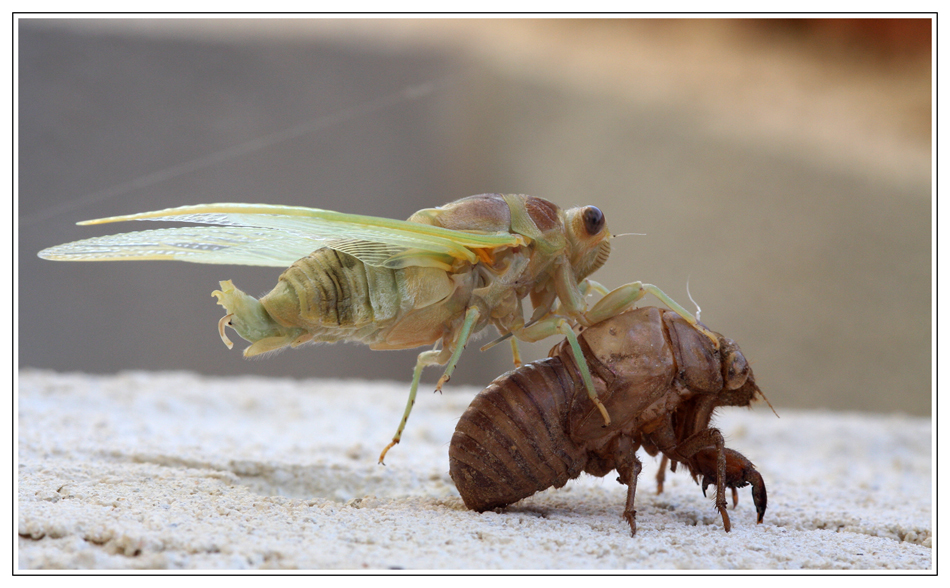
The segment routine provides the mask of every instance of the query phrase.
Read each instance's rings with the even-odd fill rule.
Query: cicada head
[[[749,406],[756,396],[764,397],[756,383],[750,366],[739,347],[733,340],[720,336],[720,350],[723,384],[723,390],[720,396],[720,404],[726,406]]]
[[[565,212],[565,230],[570,250],[569,256],[577,281],[582,280],[598,269],[606,262],[610,252],[609,232],[604,215],[600,209],[594,206],[588,206],[570,209]]]

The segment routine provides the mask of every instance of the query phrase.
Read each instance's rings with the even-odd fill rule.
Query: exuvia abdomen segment
[[[572,441],[567,432],[572,398],[570,392],[577,385],[570,378],[560,358],[548,358],[504,375],[490,384],[485,393],[478,395],[459,421],[449,449],[451,474],[454,481],[469,491],[461,493],[466,506],[479,512],[510,504],[551,486],[559,488],[582,472],[586,461],[586,452]],[[532,390],[543,390],[547,393],[545,402],[537,402]]]

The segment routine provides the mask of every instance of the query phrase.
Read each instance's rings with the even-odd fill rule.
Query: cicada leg
[[[440,391],[443,384],[448,381],[468,340],[480,314],[476,307],[471,307],[466,312],[464,321],[452,346],[427,351],[419,354],[413,373],[413,377],[405,410],[397,430],[391,441],[380,454],[378,463],[384,465],[384,459],[389,450],[400,442],[402,434],[414,404],[423,369],[432,365],[446,365],[445,371],[437,383],[436,391]]]
[[[419,354],[414,370],[409,396],[405,410],[399,425],[397,431],[389,444],[384,448],[379,457],[378,463],[384,465],[384,459],[389,450],[400,442],[402,433],[404,429],[411,411],[414,404],[423,369],[428,366],[442,364],[447,360],[441,357],[447,354],[447,349],[437,349],[424,352]]]
[[[632,537],[636,535],[636,512],[634,505],[638,477],[643,466],[636,456],[637,447],[628,436],[620,436],[617,454],[618,460],[616,467],[619,476],[617,481],[628,486],[628,490],[623,517],[630,525]]]
[[[741,454],[726,447],[724,451],[726,462],[726,477],[725,484],[732,490],[734,509],[738,503],[738,488],[751,485],[752,489],[753,503],[757,512],[757,524],[762,523],[767,506],[767,491],[761,475],[750,461]],[[712,483],[713,458],[711,450],[707,449],[697,453],[695,461],[698,469],[703,475],[702,485],[705,495],[705,488]]]
[[[614,289],[601,299],[587,312],[585,316],[590,325],[617,315],[630,308],[647,293],[651,293],[690,324],[709,338],[713,344],[714,348],[719,349],[719,342],[718,337],[703,325],[689,312],[656,286],[639,282],[633,282]]]
[[[466,311],[464,321],[453,344],[454,350],[443,374],[438,381],[436,387],[436,391],[441,391],[443,384],[449,381],[459,359],[466,345],[480,314],[477,308],[473,306]]]
[[[611,292],[605,286],[593,280],[585,279],[578,284],[578,290],[583,298],[593,293],[597,293],[604,297]],[[556,308],[551,314],[560,315],[569,315],[571,314],[566,308],[565,304],[559,302]]]
[[[576,336],[568,320],[557,316],[551,316],[527,326],[514,331],[514,335],[520,339],[529,342],[535,342],[559,334],[565,336],[568,341],[589,396],[592,401],[597,407],[605,421],[605,426],[609,426],[611,422],[609,414],[597,395],[589,368]]]
[[[521,367],[522,363],[523,364],[517,341],[515,338],[510,338],[512,351],[513,361],[515,368]]]
[[[664,454],[661,459],[660,465],[657,472],[656,476],[657,488],[657,494],[661,494],[664,489],[665,475],[666,469],[669,463],[669,458]]]
[[[691,460],[696,463],[694,457],[708,450],[715,458],[714,467],[712,462],[703,468],[704,479],[714,476],[716,487],[716,496],[715,505],[721,516],[725,532],[731,531],[731,525],[727,510],[727,505],[725,497],[725,488],[727,484],[726,457],[726,451],[723,438],[719,430],[714,428],[710,428],[701,431],[679,442],[673,450],[681,461],[687,462]],[[706,485],[702,486],[704,496]],[[695,478],[696,472],[692,472]]]
[[[584,280],[579,284],[579,288],[582,294],[586,295],[593,291],[602,295],[605,296],[610,292],[606,287],[598,282],[588,278]]]

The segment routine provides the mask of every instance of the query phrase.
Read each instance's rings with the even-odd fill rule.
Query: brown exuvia
[[[636,534],[634,497],[641,464],[635,453],[642,446],[649,455],[664,455],[657,481],[661,492],[666,460],[684,465],[705,491],[708,485],[716,486],[716,504],[726,531],[731,530],[724,491],[728,487],[737,501],[736,489],[750,484],[759,524],[768,505],[764,480],[748,459],[725,446],[721,432],[709,425],[714,411],[719,406],[748,406],[760,392],[748,363],[735,342],[718,334],[719,348],[674,312],[650,307],[625,312],[587,328],[578,337],[597,391],[613,420],[607,427],[587,394],[569,347],[563,342],[553,348],[549,358],[523,366],[496,379],[475,398],[458,423],[450,445],[450,473],[467,507],[480,512],[508,505],[549,487],[559,488],[583,472],[602,477],[617,469],[619,482],[629,487],[623,516]]]

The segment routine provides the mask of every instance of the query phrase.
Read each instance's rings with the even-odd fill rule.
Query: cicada
[[[98,237],[48,248],[39,253],[40,258],[64,261],[89,261],[169,259],[197,263],[286,267],[273,290],[257,300],[225,280],[213,294],[227,312],[219,323],[220,336],[230,349],[226,326],[252,344],[243,351],[246,358],[311,342],[356,341],[380,350],[434,346],[418,355],[406,407],[395,436],[380,455],[379,462],[400,439],[413,405],[423,369],[434,364],[446,366],[435,390],[448,381],[468,340],[490,324],[511,341],[516,365],[520,363],[516,340],[531,342],[561,333],[566,337],[578,361],[589,394],[608,425],[611,418],[597,396],[573,327],[589,325],[625,310],[649,291],[700,328],[696,320],[655,286],[635,282],[610,291],[587,278],[608,260],[611,237],[602,211],[593,205],[563,210],[545,199],[524,195],[483,194],[464,198],[440,207],[420,210],[404,221],[294,206],[228,203],[195,205],[80,222],[87,225],[126,221],[173,221],[207,225],[159,229]],[[585,296],[593,290],[606,295],[588,311]],[[525,319],[523,299],[529,298],[533,313]]]

